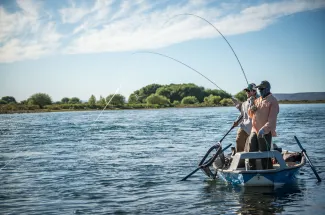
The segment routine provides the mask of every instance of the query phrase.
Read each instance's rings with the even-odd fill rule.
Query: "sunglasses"
[[[245,89],[246,92],[256,92],[256,90],[249,90]]]

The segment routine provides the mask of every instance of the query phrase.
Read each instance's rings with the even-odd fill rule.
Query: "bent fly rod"
[[[138,51],[140,52],[136,52],[132,54],[138,54],[142,53],[153,54],[165,57],[175,61],[187,67],[193,71],[200,75],[206,79],[211,83],[217,87],[219,89],[225,93],[228,94],[227,92],[226,92],[217,85],[217,84],[207,77],[200,72],[188,65],[174,58],[157,52],[147,51]]]
[[[200,72],[188,65],[172,57],[157,52],[149,51],[140,51],[138,52],[134,52],[133,54],[145,53],[149,54],[153,54],[165,57],[175,61],[187,67],[193,71],[200,75],[206,79],[211,83],[214,85],[223,92],[227,94],[228,94],[227,92],[222,89],[214,82],[206,76],[204,75]],[[203,20],[213,27],[222,37],[225,40],[235,56],[240,66],[245,79],[248,86],[248,81],[246,75],[239,59],[237,55],[232,47],[228,41],[224,36],[212,23],[205,19],[197,15],[192,14],[188,13],[184,13],[186,14],[179,14],[174,16],[168,20],[166,21],[164,25],[172,19],[178,16],[185,15],[193,16],[199,18]],[[233,101],[236,105],[238,102],[236,99],[232,98]]]
[[[172,17],[164,23],[164,25],[171,20],[178,16],[184,16],[182,15],[188,16],[192,16],[200,19],[206,22],[216,30],[222,37],[226,42],[232,51],[236,58],[238,63],[239,63],[240,66],[243,74],[246,81],[247,85],[249,84],[245,73],[241,63],[239,59],[232,46],[231,46],[229,42],[223,34],[210,22],[204,18],[200,16],[193,14],[189,13],[185,13],[183,14],[178,14]]]

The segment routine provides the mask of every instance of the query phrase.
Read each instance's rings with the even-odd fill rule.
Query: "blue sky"
[[[191,70],[169,59],[150,54],[132,54],[137,51],[152,51],[161,53],[177,59],[196,69],[212,80],[225,91],[235,94],[246,86],[246,82],[235,57],[226,43],[211,26],[199,19],[191,16],[178,16],[172,19],[176,14],[189,13],[201,16],[213,23],[226,37],[236,52],[244,68],[249,82],[259,83],[263,80],[270,81],[273,93],[319,92],[325,92],[325,0],[242,1],[238,0],[220,1],[207,0],[177,1],[124,0],[72,1],[37,1],[33,0],[15,1],[4,0],[0,2],[0,96],[13,96],[19,101],[26,99],[32,94],[40,92],[47,93],[56,101],[64,97],[78,97],[85,101],[93,94],[98,98],[115,92],[118,87],[119,92],[127,97],[132,92],[148,84],[192,83],[209,88],[216,87]]]

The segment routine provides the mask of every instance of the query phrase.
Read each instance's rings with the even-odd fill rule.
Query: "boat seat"
[[[296,165],[296,162],[286,162],[286,164],[288,167],[292,167]]]
[[[279,169],[280,167],[280,165],[278,164],[273,164],[273,168],[275,169]]]
[[[282,155],[280,152],[276,151],[267,151],[265,152],[242,152],[236,153],[233,157],[232,163],[231,164],[229,168],[229,170],[234,170],[238,169],[242,167],[242,165],[239,165],[241,160],[256,159],[256,169],[259,170],[264,170],[262,167],[261,163],[261,159],[264,158],[273,158],[277,161],[278,167],[278,168],[267,169],[270,170],[283,169],[287,166],[283,159]]]

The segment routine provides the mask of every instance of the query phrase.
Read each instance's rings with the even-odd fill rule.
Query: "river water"
[[[221,181],[209,181],[200,170],[185,182],[178,181],[197,167],[198,163],[207,150],[220,139],[230,128],[238,114],[234,107],[221,107],[217,108],[193,108],[146,110],[129,110],[105,111],[99,117],[100,111],[0,115],[0,214],[174,214],[325,214],[325,182],[316,183],[316,179],[308,165],[302,168],[296,184],[277,188],[245,188],[228,185]],[[289,150],[300,151],[293,136],[297,136],[309,155],[323,180],[325,179],[324,153],[325,149],[325,104],[309,104],[307,105],[280,105],[280,113],[278,117],[277,137],[272,140],[279,146]],[[223,145],[234,143],[236,134],[236,128],[224,140]]]

